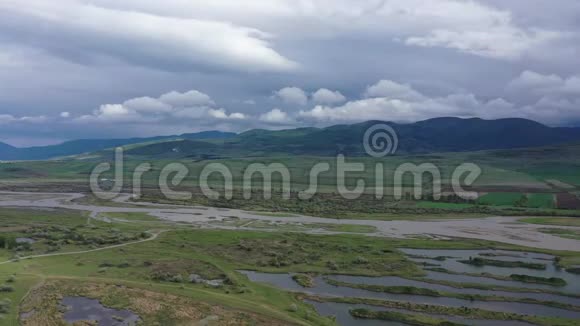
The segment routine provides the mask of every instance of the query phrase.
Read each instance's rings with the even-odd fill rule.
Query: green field
[[[555,207],[553,194],[537,193],[528,193],[530,194],[514,192],[498,192],[496,193],[489,193],[479,198],[477,202],[482,205],[503,206],[519,207],[534,208],[551,209]]]
[[[129,309],[139,312],[146,325],[187,323],[186,314],[208,314],[210,305],[213,313],[231,321],[250,320],[257,325],[293,324],[306,325],[335,325],[332,319],[318,316],[312,307],[299,300],[297,296],[267,285],[251,282],[236,270],[253,270],[278,273],[327,274],[416,277],[423,275],[419,267],[397,251],[397,247],[457,249],[488,248],[521,249],[515,246],[497,244],[481,240],[456,240],[396,239],[369,237],[353,234],[329,235],[311,235],[299,233],[273,232],[231,230],[202,230],[178,224],[160,224],[137,215],[114,214],[128,221],[111,224],[94,221],[88,227],[85,214],[63,210],[43,211],[20,209],[2,209],[0,235],[5,237],[32,236],[37,240],[30,248],[0,249],[0,281],[9,282],[15,291],[0,294],[0,300],[10,299],[11,304],[4,320],[16,320],[19,313],[35,307],[43,312],[44,324],[58,325],[57,299],[62,295],[83,295],[98,299],[109,307]],[[185,282],[191,272],[208,279],[224,278],[224,285],[216,288]],[[572,264],[580,259],[577,253],[557,252],[563,266]],[[336,231],[351,232],[371,231],[356,226],[338,225],[329,229]],[[140,236],[145,230],[150,231],[146,241],[132,244],[133,236]],[[55,256],[26,259],[31,254],[55,253]],[[14,262],[2,263],[15,256],[16,252],[21,258]],[[153,305],[154,300],[173,303],[166,305]],[[107,248],[113,244],[130,243],[126,246]],[[190,307],[191,311],[187,312],[172,307]],[[74,250],[87,252],[63,255]]]
[[[555,206],[554,199],[554,195],[552,194],[528,194],[528,200],[526,205],[527,207],[536,208],[554,208]]]
[[[490,193],[483,196],[478,199],[478,203],[485,205],[502,206],[514,206],[517,202],[522,200],[525,195],[520,193],[499,192],[497,193]]]

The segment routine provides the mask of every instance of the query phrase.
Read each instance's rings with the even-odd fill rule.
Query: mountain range
[[[68,141],[61,144],[56,145],[21,148],[17,148],[0,142],[0,160],[41,160],[74,155],[99,151],[110,148],[134,144],[163,141],[168,141],[174,139],[222,139],[236,136],[235,133],[216,131],[206,131],[203,132],[169,136],[162,136],[143,138],[113,139],[85,139]]]
[[[378,123],[388,124],[396,131],[399,141],[398,153],[419,153],[456,152],[499,149],[508,149],[551,145],[580,141],[580,128],[550,127],[530,120],[513,118],[494,120],[450,118],[436,118],[409,124],[399,124],[390,122],[372,121],[348,125],[339,125],[323,128],[300,128],[275,131],[269,130],[255,129],[238,134],[215,131],[179,135],[144,138],[92,140],[77,140],[51,146],[24,148],[16,148],[0,142],[0,160],[39,160],[101,151],[119,146],[133,145],[127,148],[126,154],[137,156],[188,158],[237,157],[267,155],[275,153],[298,155],[315,155],[326,156],[340,153],[350,156],[364,156],[363,138],[367,129]]]

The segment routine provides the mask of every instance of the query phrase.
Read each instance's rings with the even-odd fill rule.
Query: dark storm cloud
[[[492,118],[511,116],[524,117],[555,125],[580,120],[580,92],[576,92],[580,67],[577,62],[580,45],[580,4],[573,0],[561,0],[556,3],[539,0],[471,0],[370,0],[248,1],[239,7],[226,0],[203,1],[83,0],[5,0],[0,3],[0,139],[21,145],[50,142],[76,138],[143,136],[215,129],[239,131],[256,127],[279,128],[303,125],[321,125],[370,119],[409,121],[445,115]],[[184,94],[189,91],[206,94],[212,102],[184,107],[160,103],[162,95],[172,91]],[[411,91],[421,96],[407,97],[400,90]],[[368,90],[374,85],[377,94],[370,96]]]

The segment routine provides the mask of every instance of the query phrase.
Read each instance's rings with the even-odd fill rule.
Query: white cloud
[[[237,113],[232,113],[228,115],[225,109],[221,108],[219,109],[209,109],[208,112],[209,115],[217,119],[229,119],[242,120],[246,118],[244,114],[236,112]]]
[[[0,114],[0,124],[15,123],[30,123],[35,124],[40,123],[44,123],[51,119],[43,115],[37,116],[28,116],[16,117],[10,114]]]
[[[424,47],[444,47],[454,49],[471,54],[499,59],[517,59],[529,50],[553,40],[559,39],[562,35],[556,32],[539,30],[537,31],[525,31],[515,28],[510,25],[492,27],[488,30],[463,31],[457,30],[436,30],[431,32],[425,36],[406,38],[405,44]]]
[[[15,121],[16,119],[13,115],[5,114],[0,114],[0,124],[3,124]]]
[[[61,112],[60,115],[61,118],[69,118],[71,116],[70,112]]]
[[[278,124],[283,124],[290,123],[293,121],[286,112],[281,110],[277,108],[275,108],[270,111],[261,115],[260,114],[259,120],[264,122]]]
[[[101,105],[98,109],[94,111],[92,115],[86,115],[79,118],[80,121],[93,121],[120,122],[137,122],[143,120],[143,116],[142,116],[134,110],[126,107],[121,104],[104,104],[106,105]]]
[[[149,97],[140,97],[125,101],[123,104],[124,107],[140,112],[153,113],[163,113],[170,112],[173,108],[168,104],[163,102],[158,99],[153,98]]]
[[[120,104],[110,104],[102,105],[90,115],[86,115],[76,119],[76,121],[87,122],[92,122],[141,123],[147,124],[154,123],[161,123],[169,125],[183,123],[187,121],[196,120],[197,123],[206,122],[216,120],[242,120],[246,119],[246,115],[242,113],[236,112],[229,114],[222,108],[213,108],[215,104],[209,95],[203,93],[196,90],[191,90],[183,93],[173,91],[163,94],[159,98],[147,97],[149,96],[130,99]]]
[[[161,4],[149,1],[127,0],[122,2],[111,0],[96,0],[102,4],[129,9],[138,8],[142,11],[179,17],[196,18],[202,17],[230,21],[238,24],[255,26],[263,30],[272,31],[278,35],[294,38],[337,38],[343,35],[362,34],[403,40],[407,44],[414,46],[444,47],[471,54],[501,59],[513,59],[519,57],[539,45],[559,36],[558,32],[540,29],[536,26],[523,26],[514,19],[512,12],[473,0],[386,0],[382,1],[370,0],[305,0],[301,1],[275,0],[268,1],[254,0],[245,1],[243,6],[232,6],[229,0],[216,0],[209,2],[201,0],[168,0]]]
[[[174,107],[188,107],[202,105],[213,105],[214,103],[210,96],[206,94],[196,90],[191,90],[186,92],[182,93],[176,91],[172,91],[161,96],[160,95],[159,101]]]
[[[209,107],[205,106],[197,106],[199,107],[194,107],[178,109],[174,112],[172,114],[173,117],[181,119],[199,119],[205,117],[209,109]]]
[[[19,31],[23,37],[33,43],[50,48],[49,42],[44,44],[43,39],[61,40],[57,46],[64,51],[83,51],[88,54],[101,54],[114,57],[140,65],[152,65],[156,68],[167,66],[191,66],[202,65],[244,71],[287,71],[296,68],[297,64],[276,52],[268,41],[273,36],[255,28],[247,27],[226,21],[214,20],[208,17],[198,18],[161,14],[157,11],[146,13],[131,9],[119,10],[108,4],[96,5],[79,0],[61,0],[57,1],[37,0],[28,0],[24,6],[20,0],[5,0],[0,3],[0,11],[13,18],[0,23],[5,28]]]
[[[312,98],[315,103],[322,104],[335,104],[343,102],[347,99],[347,98],[338,91],[332,91],[325,88],[321,88],[314,93],[312,94]]]
[[[456,93],[438,97],[417,96],[418,92],[408,85],[403,85],[389,81],[382,81],[375,85],[390,87],[370,87],[365,95],[374,95],[375,96],[348,102],[340,106],[330,106],[318,105],[309,110],[300,110],[299,117],[317,123],[347,123],[371,120],[381,120],[408,123],[438,117],[459,117],[466,118],[477,117],[487,119],[492,119],[516,117],[531,119],[552,125],[556,125],[568,120],[580,121],[580,113],[578,109],[580,99],[568,100],[555,97],[544,97],[533,105],[519,106],[502,98],[483,100],[470,93]],[[376,96],[380,94],[386,95],[382,97]]]
[[[308,96],[306,94],[301,88],[295,87],[285,87],[275,92],[276,96],[287,104],[300,105],[302,106],[307,104],[308,100]]]
[[[532,71],[526,70],[519,76],[510,82],[506,89],[513,91],[527,91],[534,94],[547,95],[553,94],[566,95],[580,95],[580,76],[573,76],[566,78],[554,74],[546,75]]]
[[[415,90],[409,85],[405,84],[400,84],[390,80],[381,80],[375,84],[368,87],[367,88],[364,94],[364,96],[368,98],[377,97],[384,97],[393,99],[406,100],[419,100],[424,98],[422,94]]]

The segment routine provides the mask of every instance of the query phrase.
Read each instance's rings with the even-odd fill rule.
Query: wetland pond
[[[567,284],[563,286],[554,286],[543,284],[533,284],[520,282],[499,280],[491,278],[480,277],[474,278],[467,275],[449,275],[446,280],[449,281],[492,284],[515,287],[523,287],[539,289],[548,289],[575,294],[580,293],[580,275],[569,273],[557,267],[554,263],[556,257],[551,255],[534,253],[500,250],[449,250],[399,249],[411,260],[419,264],[434,265],[433,267],[443,268],[454,273],[480,274],[485,273],[498,276],[507,277],[513,274],[526,275],[545,278],[559,278],[565,280]],[[507,262],[519,262],[545,265],[545,269],[535,269],[519,267],[477,266],[459,262],[475,258],[481,258]],[[443,273],[438,273],[433,274],[429,272],[430,276]]]
[[[580,297],[574,295],[579,293],[580,275],[571,274],[557,268],[554,263],[554,256],[532,253],[492,250],[432,250],[400,249],[410,259],[420,265],[426,263],[457,273],[492,274],[487,276],[505,277],[514,274],[528,275],[546,278],[555,277],[566,280],[567,285],[559,286],[501,280],[493,278],[428,271],[425,277],[410,279],[392,276],[378,277],[370,277],[338,275],[313,276],[314,286],[310,288],[303,288],[292,279],[292,274],[276,274],[251,271],[239,271],[252,281],[266,283],[288,291],[299,292],[324,297],[363,298],[462,308],[476,308],[484,310],[542,317],[550,317],[574,319],[580,320]],[[377,311],[387,311],[414,314],[419,313],[398,309],[358,304],[307,301],[322,315],[334,315],[339,324],[344,326],[359,325],[401,325],[392,322],[373,320],[357,320],[348,312],[352,309],[361,308]],[[545,264],[546,268],[541,270],[517,267],[477,266],[459,262],[470,258],[479,257],[510,262],[516,261],[528,263]],[[438,291],[447,295],[437,296],[378,292],[356,287],[361,286],[410,287]],[[521,321],[477,320],[445,315],[421,313],[432,317],[469,325],[507,325],[530,325]],[[465,284],[461,287],[449,286],[459,282],[504,286],[518,289],[508,289],[494,290],[471,288]],[[503,297],[506,301],[490,301],[453,297],[453,295],[473,295]],[[516,302],[527,299],[575,306],[570,309],[530,302]],[[437,280],[449,282],[449,284],[437,284]]]
[[[65,309],[63,317],[66,322],[72,324],[82,321],[94,321],[99,326],[131,326],[136,325],[140,319],[137,315],[130,311],[126,310],[118,310],[105,307],[98,300],[82,297],[66,297],[62,299],[61,304]]]

